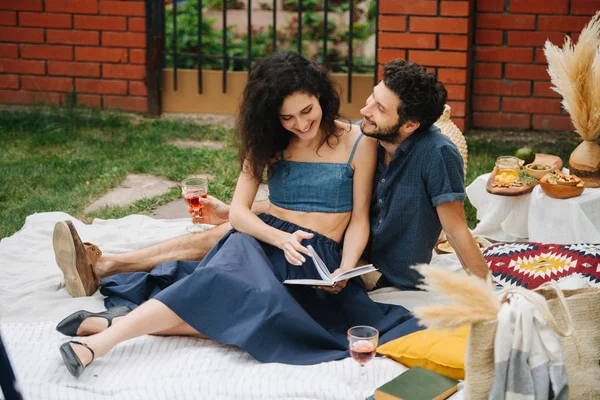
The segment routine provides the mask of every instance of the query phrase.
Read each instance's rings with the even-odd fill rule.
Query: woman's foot
[[[75,312],[64,319],[57,325],[56,329],[61,333],[68,336],[87,336],[101,332],[105,330],[110,326],[118,321],[122,317],[131,311],[130,307],[124,306],[110,308],[104,312],[94,313],[83,310]]]
[[[92,348],[86,343],[74,341],[63,343],[59,350],[65,364],[70,373],[75,377],[79,377],[87,366],[93,361],[95,354]]]

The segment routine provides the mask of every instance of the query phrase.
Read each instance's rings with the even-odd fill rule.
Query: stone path
[[[169,181],[163,178],[157,176],[132,174],[127,176],[125,180],[121,182],[119,186],[95,201],[84,210],[86,212],[92,212],[107,206],[123,206],[134,202],[141,199],[158,196],[167,192],[174,186],[178,185],[178,182]]]
[[[217,141],[202,141],[184,140],[179,139],[168,143],[179,148],[196,148],[201,149],[220,150],[225,148],[225,143]]]
[[[169,181],[157,176],[132,174],[127,176],[119,186],[95,201],[85,209],[85,212],[92,212],[107,206],[124,206],[144,198],[159,196],[169,191],[174,186],[178,186],[178,182]],[[178,114],[172,113],[161,116],[167,119],[191,120],[197,123],[221,126],[227,128],[233,128],[235,123],[235,116],[200,114]],[[177,199],[155,209],[149,215],[154,218],[164,219],[189,218],[187,203],[182,199]],[[196,141],[177,139],[168,144],[181,148],[192,148],[218,150],[225,148],[226,143],[217,141]],[[268,200],[268,190],[267,185],[261,183],[255,201]],[[208,176],[209,180],[214,177]]]
[[[169,181],[157,176],[147,175],[137,175],[133,174],[127,176],[118,187],[112,190],[94,202],[85,209],[85,212],[92,212],[107,206],[125,206],[141,199],[158,196],[168,192],[173,186],[177,186],[179,182]],[[177,199],[157,208],[150,213],[150,216],[159,219],[189,218],[188,209],[187,205],[183,199]],[[263,201],[268,199],[268,188],[266,184],[261,184],[254,201]],[[208,175],[198,175],[207,177],[209,180],[215,177]]]

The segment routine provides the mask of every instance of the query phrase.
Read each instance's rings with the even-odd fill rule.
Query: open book
[[[309,285],[314,286],[333,286],[336,282],[348,279],[362,275],[376,270],[376,268],[371,264],[366,265],[354,268],[351,270],[345,272],[334,277],[332,276],[327,267],[311,245],[306,246],[310,253],[309,255],[312,259],[317,270],[322,280],[310,279],[297,279],[285,280],[283,284]]]

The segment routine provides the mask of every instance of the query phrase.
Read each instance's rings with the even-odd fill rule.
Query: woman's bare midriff
[[[281,219],[311,230],[321,234],[337,242],[341,242],[344,233],[350,220],[351,212],[339,213],[309,212],[301,212],[286,209],[270,204],[266,213]]]

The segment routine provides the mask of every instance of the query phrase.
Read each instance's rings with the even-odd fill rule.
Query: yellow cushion
[[[470,330],[470,325],[451,331],[437,331],[428,329],[416,332],[389,342],[378,347],[377,352],[403,364],[408,367],[419,366],[455,379],[464,379],[465,375],[464,368],[464,362],[468,338]]]

